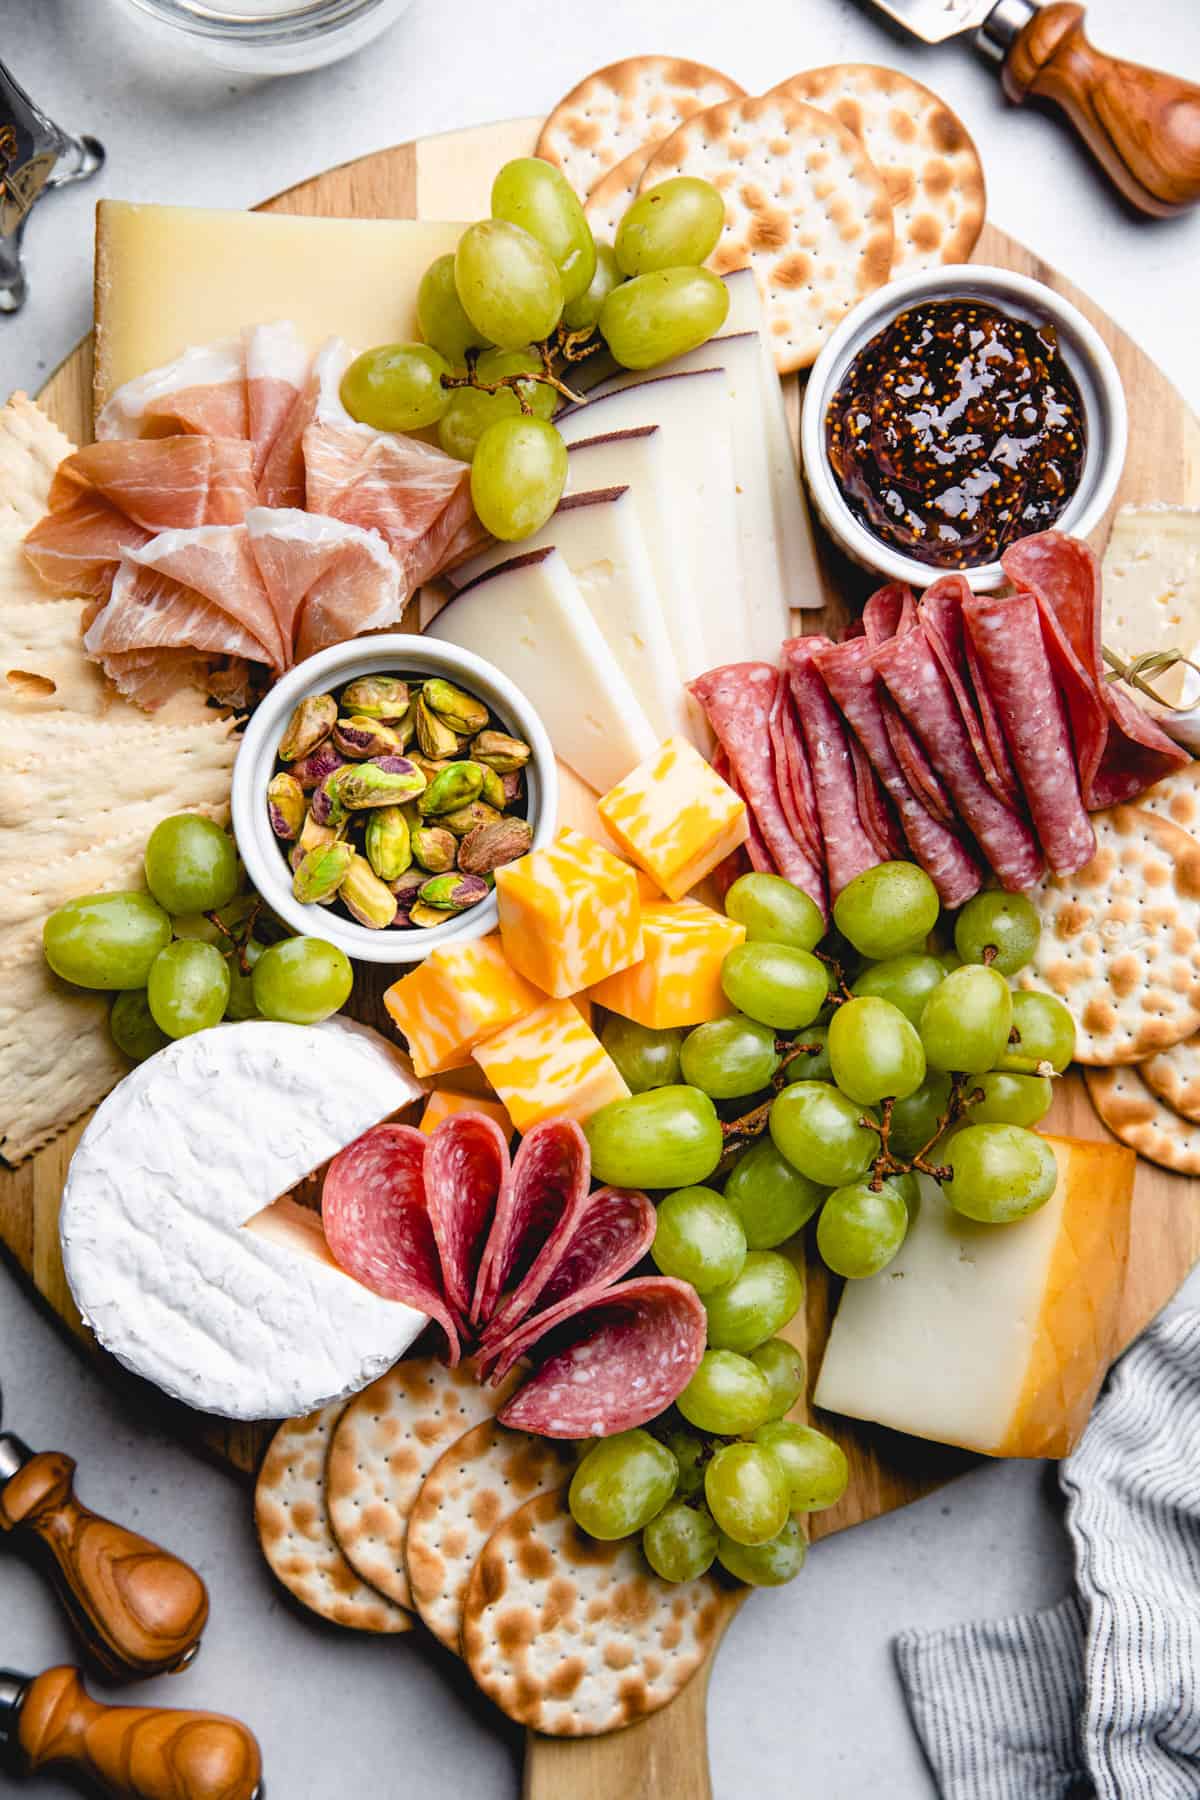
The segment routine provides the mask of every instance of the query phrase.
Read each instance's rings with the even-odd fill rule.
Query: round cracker
[[[613,246],[621,220],[638,193],[641,174],[649,153],[649,148],[641,147],[612,168],[593,188],[584,205],[584,212],[596,240]]]
[[[1139,1071],[1148,1088],[1185,1120],[1200,1124],[1200,1033],[1152,1057],[1139,1066]]]
[[[981,159],[965,127],[935,92],[898,70],[867,64],[847,63],[804,71],[770,90],[810,104],[832,115],[858,138],[885,181],[893,213],[895,240],[890,277],[894,278],[942,264],[967,261],[986,219],[986,192]]]
[[[481,1387],[474,1364],[463,1362],[453,1371],[433,1357],[405,1359],[359,1394],[344,1410],[330,1442],[326,1475],[327,1499],[332,1532],[351,1567],[366,1581],[403,1607],[412,1603],[404,1556],[409,1514],[425,1478],[445,1448],[481,1420],[491,1417],[505,1402],[526,1371],[514,1372],[500,1388]]]
[[[1149,1090],[1137,1067],[1122,1066],[1110,1068],[1085,1070],[1085,1080],[1096,1112],[1110,1132],[1140,1155],[1178,1174],[1200,1175],[1200,1125],[1182,1118]]]
[[[531,1499],[500,1526],[487,1543],[472,1573],[465,1602],[462,1637],[464,1657],[480,1689],[514,1720],[547,1736],[587,1737],[618,1729],[666,1705],[686,1684],[708,1655],[733,1595],[710,1574],[683,1584],[667,1584],[648,1569],[636,1538],[601,1543],[580,1531],[567,1510],[565,1488]]]
[[[486,1419],[446,1449],[426,1478],[410,1515],[404,1556],[413,1600],[425,1624],[450,1649],[459,1653],[464,1603],[471,1573],[489,1537],[505,1518],[535,1495],[561,1489],[579,1456],[575,1445],[511,1429]]]
[[[1167,776],[1137,797],[1136,806],[1166,819],[1200,839],[1200,760],[1194,760]]]
[[[641,177],[642,190],[673,176],[688,175],[708,180],[722,192],[726,209],[726,227],[708,266],[721,274],[747,266],[753,269],[762,295],[768,341],[781,374],[812,365],[832,329],[856,302],[888,280],[894,245],[893,216],[885,182],[858,139],[834,118],[803,102],[778,94],[726,102],[690,119],[649,158]]]
[[[581,197],[588,197],[596,183],[615,165],[642,147],[645,155],[695,113],[745,93],[743,88],[724,74],[694,61],[646,54],[618,61],[588,75],[557,103],[545,122],[534,153],[558,166]]]
[[[1040,915],[1041,935],[1032,963],[1016,977],[1018,987],[1049,992],[1067,1004],[1077,1021],[1076,1059],[1085,1064],[1106,1066],[1139,1062],[1186,1039],[1200,1028],[1200,842],[1169,820],[1138,807],[1120,806],[1092,815],[1098,851],[1076,875],[1047,877],[1029,895]]]
[[[338,1402],[303,1417],[283,1424],[274,1436],[262,1464],[255,1491],[255,1520],[263,1555],[277,1579],[310,1611],[340,1626],[380,1634],[399,1634],[414,1628],[413,1615],[359,1578],[339,1549],[330,1526],[325,1493],[325,1464],[329,1442],[346,1403]]]

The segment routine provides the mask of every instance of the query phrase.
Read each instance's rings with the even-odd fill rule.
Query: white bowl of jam
[[[1038,281],[998,268],[965,264],[924,271],[886,285],[857,304],[829,339],[809,377],[802,413],[801,445],[806,477],[821,519],[838,546],[856,562],[886,578],[923,589],[947,573],[961,573],[977,592],[997,588],[1006,580],[999,559],[1009,543],[1049,528],[1084,537],[1098,525],[1113,499],[1127,452],[1127,411],[1117,366],[1096,330],[1072,304]]]

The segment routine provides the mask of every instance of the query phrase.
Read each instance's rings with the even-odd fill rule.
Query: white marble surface
[[[753,90],[809,64],[850,59],[894,62],[938,87],[971,126],[985,159],[994,221],[1071,274],[1153,353],[1194,405],[1200,404],[1200,344],[1195,329],[1200,217],[1148,225],[1124,212],[1065,133],[1044,117],[1005,105],[990,69],[961,44],[927,52],[899,40],[852,0],[743,0],[743,5],[700,7],[692,0],[607,0],[590,8],[544,0],[417,0],[406,20],[364,56],[325,73],[267,85],[147,54],[146,41],[117,0],[0,0],[0,49],[17,76],[62,124],[101,135],[110,153],[101,181],[57,195],[38,211],[26,238],[33,296],[23,316],[0,322],[0,387],[36,389],[90,323],[90,213],[96,194],[213,205],[246,205],[327,165],[408,137],[546,107],[585,70],[619,56],[657,48],[721,65]],[[131,1403],[111,1394],[0,1266],[0,1364],[9,1424],[36,1445],[66,1447],[80,1459],[86,1497],[191,1557],[210,1583],[215,1607],[202,1659],[183,1680],[146,1689],[145,1699],[236,1710],[252,1723],[264,1744],[272,1800],[328,1800],[343,1793],[506,1800],[518,1792],[520,1743],[476,1699],[457,1671],[416,1644],[347,1638],[291,1611],[257,1560],[244,1490],[161,1437]],[[986,1466],[917,1506],[819,1546],[801,1582],[746,1606],[727,1639],[713,1680],[709,1742],[717,1800],[856,1800],[873,1791],[895,1800],[929,1800],[933,1787],[900,1702],[887,1647],[893,1632],[1053,1603],[1071,1579],[1052,1470],[1036,1463]],[[1200,10],[1189,0],[1092,0],[1092,34],[1109,49],[1200,77]],[[0,1563],[0,1663],[35,1669],[71,1656],[71,1638],[38,1579],[7,1554]],[[48,1779],[37,1790],[52,1800],[71,1791]],[[648,1779],[645,1794],[669,1800],[669,1789]]]

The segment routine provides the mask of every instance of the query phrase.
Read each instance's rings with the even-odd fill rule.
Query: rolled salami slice
[[[707,1317],[701,1299],[688,1284],[666,1277],[636,1278],[600,1293],[583,1290],[540,1317],[544,1333],[555,1332],[551,1352],[498,1415],[502,1424],[554,1438],[604,1437],[649,1422],[676,1399],[700,1363],[706,1343]]]
[[[847,730],[846,735],[854,770],[859,813],[865,830],[880,860],[903,859],[906,853],[906,845],[884,791],[876,778],[872,764],[852,731]]]
[[[816,657],[830,640],[816,635],[785,641],[781,650],[811,767],[831,902],[854,877],[883,860],[874,846],[859,811],[855,766],[843,724],[816,665]]]
[[[1043,638],[1038,603],[1031,593],[1010,596],[970,595],[963,608],[966,625],[1005,731],[1038,837],[1052,872],[1069,876],[1085,866],[1096,852],[1096,839],[1082,797],[1066,715]]]
[[[778,675],[769,723],[777,786],[784,813],[793,835],[807,851],[815,866],[820,866],[823,861],[811,767],[791,698],[789,680],[782,670]]]
[[[950,687],[985,779],[999,799],[1016,811],[1022,807],[1021,792],[1007,744],[986,683],[972,679],[970,642],[963,621],[963,606],[972,593],[965,577],[957,573],[943,576],[925,591],[918,606],[918,618]]]
[[[481,1114],[466,1112],[445,1119],[427,1139],[424,1173],[426,1201],[441,1264],[443,1292],[450,1307],[464,1320],[468,1318],[492,1218],[507,1202],[506,1191],[512,1175],[506,1138],[494,1121]]]
[[[777,873],[776,864],[735,774],[730,768],[724,777],[732,789],[747,805],[748,836],[741,848],[755,872]],[[739,852],[735,852],[732,860],[736,861]]]
[[[550,1119],[534,1125],[524,1137],[513,1162],[511,1179],[501,1192],[480,1265],[471,1312],[472,1321],[486,1330],[518,1324],[539,1296],[574,1238],[589,1203],[590,1151],[581,1127],[571,1119]]]
[[[346,1147],[330,1163],[322,1190],[322,1219],[328,1248],[341,1269],[382,1297],[411,1305],[437,1322],[446,1334],[450,1366],[458,1364],[461,1349],[455,1322],[443,1296],[441,1262],[426,1204],[423,1169],[429,1139],[411,1126],[381,1123]]]
[[[885,692],[881,690],[883,716],[894,754],[909,785],[934,817],[953,830],[958,824],[953,803],[918,739]],[[873,647],[916,627],[916,604],[911,590],[898,584],[890,584],[872,594],[865,605],[862,620],[865,639]]]

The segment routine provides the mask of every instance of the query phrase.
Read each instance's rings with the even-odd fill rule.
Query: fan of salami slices
[[[467,1353],[475,1355],[483,1377],[496,1386],[522,1358],[533,1356],[539,1365],[498,1414],[503,1424],[545,1436],[576,1439],[630,1429],[659,1415],[681,1392],[700,1362],[706,1342],[706,1314],[694,1289],[680,1280],[653,1276],[623,1280],[647,1253],[655,1233],[655,1210],[645,1194],[609,1188],[590,1191],[590,1152],[582,1129],[570,1119],[547,1120],[529,1130],[511,1162],[505,1137],[492,1119],[468,1111],[445,1120],[429,1137],[406,1125],[381,1124],[338,1154],[325,1177],[321,1210],[329,1248],[343,1269],[381,1296],[410,1304],[429,1316],[443,1333],[451,1368]]]

